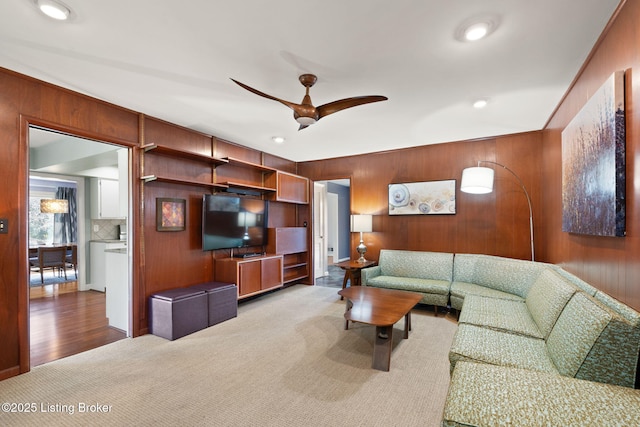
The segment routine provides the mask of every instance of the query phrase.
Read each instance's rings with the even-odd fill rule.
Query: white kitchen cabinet
[[[122,218],[123,216],[120,209],[120,198],[119,181],[100,178],[91,178],[91,215],[93,219]]]
[[[107,267],[106,272],[106,315],[110,326],[117,328],[125,332],[129,335],[129,294],[128,258],[126,249],[108,249],[104,251]]]
[[[105,249],[121,249],[127,247],[125,242],[116,242],[94,241],[90,241],[90,279],[88,285],[89,289],[105,292],[107,272],[107,268],[111,268],[107,263]]]

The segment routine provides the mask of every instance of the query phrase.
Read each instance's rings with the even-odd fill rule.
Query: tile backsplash
[[[119,239],[119,225],[126,226],[126,219],[91,219],[91,240],[108,240]]]

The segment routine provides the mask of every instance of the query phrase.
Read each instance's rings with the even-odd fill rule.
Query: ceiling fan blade
[[[317,110],[319,114],[319,118],[323,117],[341,110],[369,103],[384,101],[388,99],[387,97],[383,96],[361,96],[359,97],[353,97],[340,100],[328,103],[317,107]]]
[[[232,78],[231,79],[232,81],[241,87],[257,95],[279,102],[297,112],[301,105],[283,100],[267,94],[260,91],[244,84]]]

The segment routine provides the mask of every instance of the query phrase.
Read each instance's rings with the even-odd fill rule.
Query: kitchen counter
[[[112,249],[105,249],[104,253],[109,253],[122,254],[126,255],[128,252],[127,248],[116,248]]]

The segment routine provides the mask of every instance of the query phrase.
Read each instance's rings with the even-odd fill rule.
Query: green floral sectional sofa
[[[450,307],[459,310],[458,328],[449,352],[452,377],[443,420],[443,426],[542,425],[640,425],[640,390],[634,390],[640,347],[640,314],[555,265],[484,255],[383,250],[377,268],[362,270],[362,284],[368,286],[380,286],[424,292],[423,302],[443,306],[442,293],[449,276],[448,293]],[[407,268],[410,280],[402,281],[403,268]],[[410,260],[408,264],[398,261],[402,258]]]

